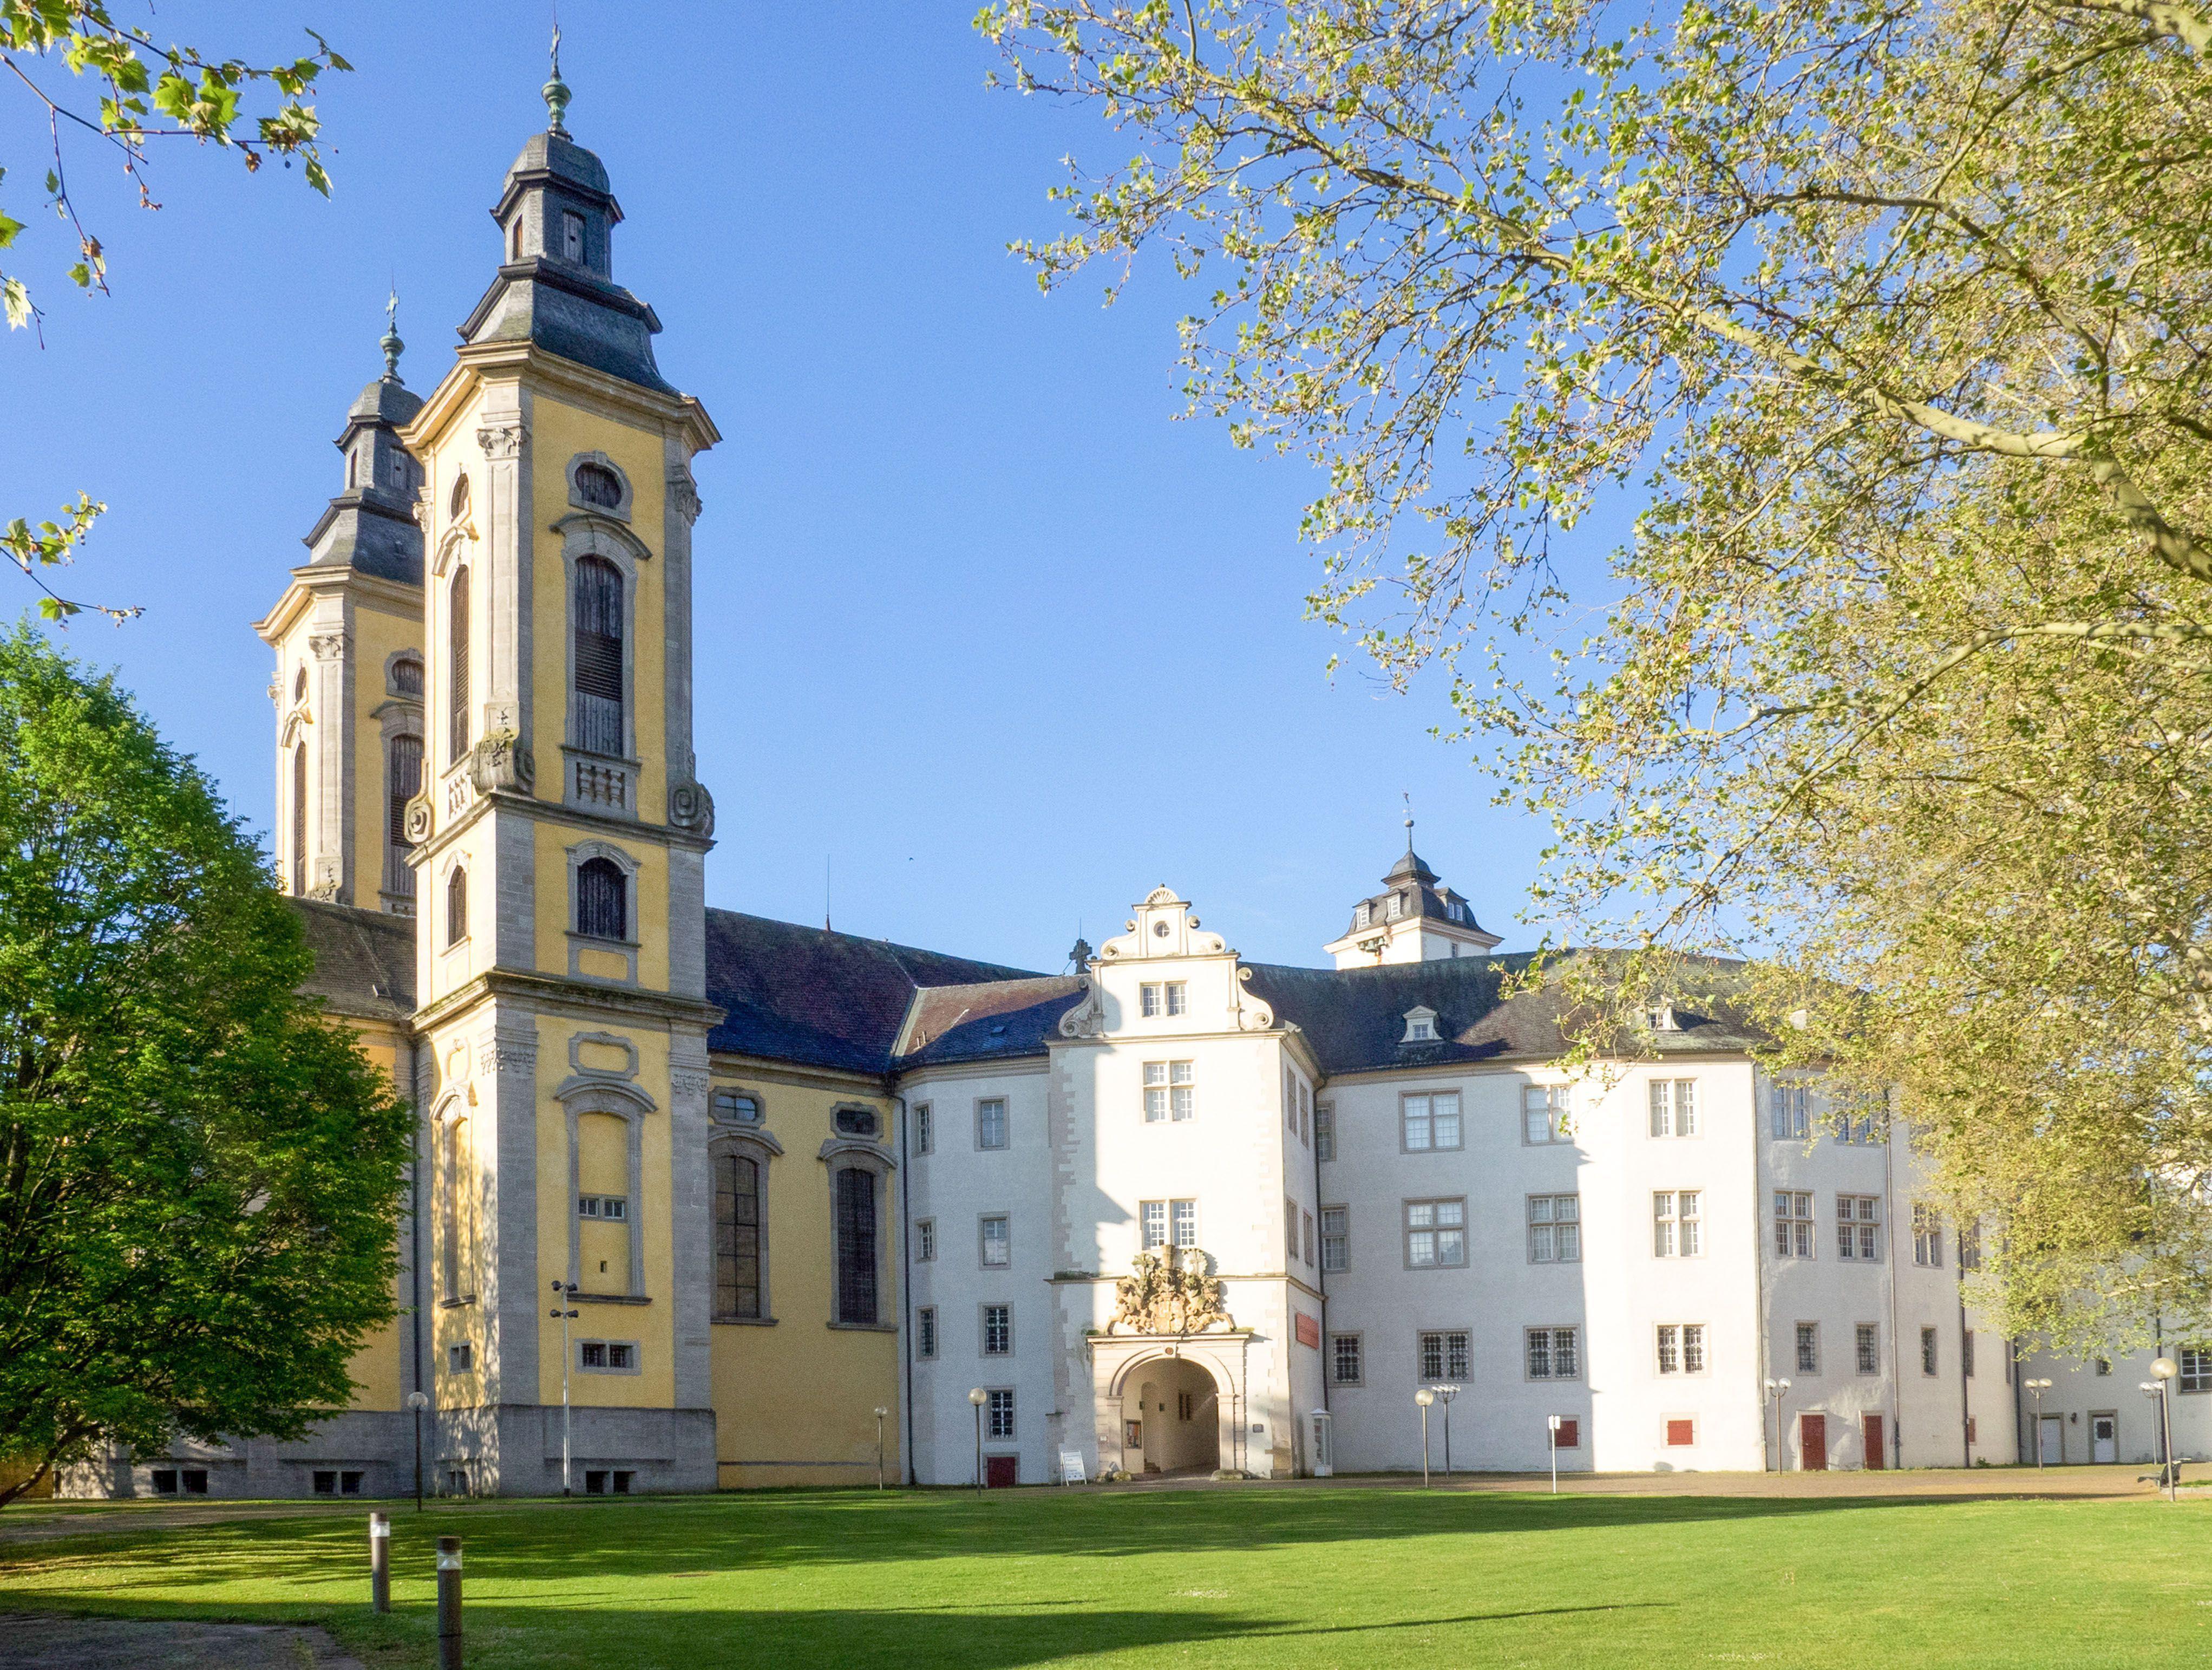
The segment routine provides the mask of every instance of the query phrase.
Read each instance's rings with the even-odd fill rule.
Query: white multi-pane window
[[[1190,1120],[1194,1114],[1194,1064],[1188,1060],[1143,1063],[1144,1118],[1147,1123]]]
[[[1170,1017],[1182,1016],[1188,1012],[1187,984],[1180,981],[1165,982],[1165,993],[1166,1012]]]
[[[1663,1375],[1679,1374],[1697,1374],[1705,1371],[1705,1336],[1704,1325],[1668,1324],[1656,1326],[1656,1334],[1657,1372]]]
[[[1361,1384],[1363,1376],[1363,1357],[1361,1336],[1355,1334],[1338,1334],[1331,1338],[1331,1375],[1333,1383],[1340,1386],[1354,1386]]]
[[[1578,1328],[1572,1326],[1529,1327],[1524,1333],[1527,1377],[1533,1380],[1574,1380],[1581,1378]]]
[[[994,1215],[981,1217],[979,1228],[981,1265],[985,1268],[1006,1268],[1011,1265],[1010,1221],[1006,1215]]]
[[[1179,982],[1146,983],[1140,984],[1140,1014],[1144,1018],[1170,1017],[1183,1015],[1188,1011],[1187,983]]]
[[[1422,1332],[1419,1336],[1419,1378],[1430,1382],[1465,1380],[1469,1375],[1469,1334],[1463,1331]]]
[[[976,1145],[979,1149],[1006,1149],[1009,1145],[1009,1121],[1007,1102],[1001,1097],[980,1100],[976,1105]]]
[[[1938,1358],[1937,1330],[1932,1326],[1923,1326],[1920,1332],[1922,1370],[1924,1376],[1933,1377],[1938,1374]]]
[[[1572,1139],[1571,1129],[1571,1087],[1529,1085],[1523,1088],[1524,1141],[1532,1145],[1570,1143]]]
[[[2212,1392],[2212,1349],[2198,1346],[2183,1347],[2179,1354],[2179,1390],[2185,1393]]]
[[[981,1354],[988,1356],[1001,1356],[1012,1355],[1011,1306],[1005,1304],[986,1304],[981,1309]]]
[[[1158,983],[1145,983],[1140,984],[1140,1017],[1145,1018],[1156,1018],[1162,1015],[1164,1009],[1163,986]]]
[[[1465,1266],[1467,1257],[1465,1229],[1466,1207],[1464,1198],[1405,1202],[1405,1256],[1407,1267],[1414,1269]]]
[[[1941,1215],[1933,1206],[1916,1202],[1912,1208],[1912,1221],[1915,1265],[1940,1269],[1942,1264],[1943,1233]]]
[[[1653,1196],[1655,1256],[1663,1258],[1687,1258],[1701,1256],[1701,1191],[1656,1192]]]
[[[1312,1214],[1302,1211],[1303,1247],[1303,1261],[1310,1267],[1316,1264],[1317,1257],[1316,1224]]]
[[[1833,1137],[1838,1143],[1850,1145],[1876,1145],[1885,1142],[1887,1134],[1887,1118],[1885,1113],[1873,1109],[1863,1108],[1858,1111],[1838,1110],[1832,1120]]]
[[[1796,1369],[1802,1374],[1818,1373],[1820,1363],[1818,1324],[1801,1321],[1796,1325]]]
[[[1813,1194],[1809,1192],[1777,1191],[1774,1195],[1775,1246],[1778,1257],[1808,1259],[1815,1257],[1817,1240]]]
[[[922,1360],[934,1360],[938,1354],[937,1327],[937,1312],[935,1307],[922,1307],[915,1312],[916,1356]]]
[[[585,1195],[579,1197],[578,1213],[580,1217],[605,1221],[625,1221],[627,1215],[627,1197]]]
[[[1310,1142],[1312,1135],[1312,1101],[1310,1088],[1302,1079],[1297,1085],[1299,1132],[1302,1142]]]
[[[916,1104],[912,1110],[912,1124],[915,1153],[919,1155],[930,1155],[933,1149],[933,1114],[930,1104]]]
[[[1314,1111],[1313,1128],[1315,1149],[1318,1161],[1333,1161],[1336,1159],[1336,1137],[1333,1104],[1316,1103]]]
[[[1880,1373],[1880,1356],[1878,1325],[1871,1323],[1858,1323],[1855,1330],[1855,1364],[1857,1374],[1875,1374]]]
[[[1810,1133],[1810,1087],[1800,1081],[1780,1081],[1772,1084],[1770,1093],[1771,1125],[1772,1137],[1778,1140],[1804,1140]]]
[[[1695,1137],[1698,1129],[1695,1081],[1691,1079],[1668,1080],[1653,1079],[1649,1085],[1649,1131],[1653,1137]]]
[[[1578,1262],[1580,1256],[1579,1201],[1577,1194],[1529,1196],[1527,1202],[1529,1262]]]
[[[1016,1436],[1015,1394],[1012,1389],[990,1389],[987,1394],[987,1437],[994,1440],[1011,1440]]]
[[[1880,1197],[1838,1194],[1836,1198],[1838,1257],[1845,1260],[1873,1261],[1880,1259]]]
[[[1326,1272],[1341,1272],[1349,1269],[1348,1239],[1348,1206],[1325,1207],[1321,1212],[1321,1267]]]
[[[1298,1210],[1295,1202],[1286,1196],[1284,1201],[1284,1216],[1285,1238],[1286,1264],[1297,1262],[1299,1256]]]
[[[917,1262],[933,1261],[937,1255],[937,1227],[933,1219],[926,1218],[916,1221],[915,1238],[915,1255]]]
[[[1958,1251],[1959,1268],[1965,1271],[1978,1271],[1980,1267],[1981,1259],[1978,1223],[1962,1224],[1958,1233]]]
[[[1196,1204],[1194,1198],[1175,1199],[1170,1203],[1172,1244],[1178,1249],[1194,1249],[1198,1244],[1195,1225]]]
[[[1161,1200],[1140,1202],[1140,1218],[1143,1250],[1149,1252],[1164,1246],[1167,1240],[1167,1202]]]
[[[1409,1094],[1401,1097],[1401,1125],[1403,1149],[1408,1153],[1459,1149],[1463,1145],[1460,1097],[1457,1092]]]

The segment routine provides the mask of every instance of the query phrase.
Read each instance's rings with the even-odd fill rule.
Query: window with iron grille
[[[423,760],[423,743],[418,736],[393,735],[387,748],[387,838],[388,856],[386,891],[398,896],[413,897],[416,892],[414,870],[404,860],[412,845],[405,835],[406,804],[421,791]],[[404,662],[399,665],[416,666],[419,680],[419,663]]]
[[[922,1307],[916,1310],[916,1356],[921,1360],[933,1360],[938,1356],[937,1313],[935,1307]]]
[[[1354,1334],[1338,1334],[1331,1338],[1331,1369],[1333,1383],[1340,1386],[1362,1384],[1363,1362],[1361,1335]]]
[[[872,1326],[878,1322],[878,1236],[875,1176],[866,1170],[848,1166],[835,1173],[835,1219],[837,1321],[847,1324]]]
[[[719,1155],[714,1169],[716,1271],[715,1311],[718,1316],[750,1320],[763,1318],[763,1222],[760,1161],[749,1155],[725,1153]]]
[[[449,763],[459,761],[469,753],[471,600],[469,569],[465,565],[457,570],[449,586],[448,618],[448,656]]]
[[[1011,1440],[1016,1436],[1015,1410],[1015,1393],[1011,1389],[992,1389],[987,1393],[987,1436],[994,1440]]]
[[[1937,1330],[1932,1326],[1923,1326],[1921,1330],[1921,1356],[1923,1376],[1934,1377],[1939,1373],[1938,1358]]]
[[[1796,1367],[1798,1373],[1811,1374],[1819,1372],[1819,1349],[1818,1324],[1801,1322],[1796,1325]]]
[[[1425,1381],[1461,1381],[1469,1377],[1469,1334],[1463,1331],[1423,1332],[1419,1337],[1419,1377]]]
[[[622,574],[611,563],[593,555],[578,558],[574,570],[574,746],[594,753],[619,756],[624,753],[623,693],[624,598]]]
[[[1657,1372],[1662,1375],[1679,1374],[1697,1374],[1705,1372],[1705,1335],[1704,1325],[1671,1324],[1656,1326],[1656,1333]]]
[[[1880,1373],[1880,1359],[1878,1326],[1875,1324],[1861,1323],[1855,1326],[1855,1364],[1856,1372],[1862,1374],[1875,1374]]]
[[[581,863],[576,869],[576,931],[582,936],[625,942],[629,938],[627,904],[628,879],[619,865],[607,857],[594,857]]]
[[[981,1352],[986,1356],[1003,1356],[1012,1355],[1012,1326],[1011,1306],[1004,1304],[990,1304],[983,1307],[981,1315]]]
[[[1528,1379],[1570,1380],[1580,1379],[1578,1328],[1571,1326],[1528,1328],[1524,1332],[1526,1371]]]

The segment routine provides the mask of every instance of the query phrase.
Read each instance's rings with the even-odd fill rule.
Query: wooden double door
[[[1826,1471],[1829,1466],[1829,1441],[1828,1418],[1825,1414],[1801,1413],[1798,1423],[1800,1467],[1807,1471]],[[1887,1466],[1886,1426],[1883,1416],[1878,1413],[1862,1414],[1863,1464],[1868,1469],[1880,1470]]]

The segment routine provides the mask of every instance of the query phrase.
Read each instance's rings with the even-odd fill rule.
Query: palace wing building
[[[1896,1466],[2016,1459],[2027,1431],[2007,1342],[1976,1338],[1960,1282],[1973,1246],[1917,1204],[1904,1145],[1832,1121],[1815,1084],[1765,1075],[1736,1015],[1662,1011],[1644,1057],[1571,1077],[1552,996],[1510,986],[1522,966],[1408,846],[1314,968],[1248,964],[1168,886],[1146,894],[1120,936],[1047,975],[706,907],[702,867],[715,817],[692,747],[694,458],[718,440],[711,418],[659,371],[653,310],[614,280],[618,204],[602,163],[567,134],[558,79],[495,205],[501,258],[444,380],[424,398],[404,387],[396,336],[337,436],[344,478],[259,632],[275,653],[279,869],[318,954],[317,990],[413,1097],[421,1121],[395,1320],[360,1351],[357,1399],[298,1444],[251,1441],[76,1466],[64,1488],[92,1494],[404,1494],[420,1460],[431,1490],[471,1494],[617,1493],[905,1479],[944,1485],[1219,1469],[1261,1477],[1419,1467],[1462,1468],[1645,1470]],[[2148,1455],[2148,1412],[2084,1366],[2033,1429],[2066,1460]],[[2189,1353],[2184,1388],[2212,1390],[2212,1362]]]

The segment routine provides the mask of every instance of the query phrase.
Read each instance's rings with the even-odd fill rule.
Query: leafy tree
[[[314,108],[301,102],[324,70],[351,67],[311,30],[315,51],[288,63],[261,67],[185,46],[160,46],[144,26],[116,21],[107,0],[0,0],[0,82],[33,100],[48,127],[52,151],[44,180],[45,205],[68,227],[76,253],[65,273],[80,290],[107,292],[105,247],[84,223],[69,185],[64,137],[82,138],[118,162],[144,210],[160,209],[149,187],[149,141],[184,138],[236,151],[250,173],[271,158],[301,162],[307,184],[327,197],[331,186],[315,143],[319,126]],[[48,587],[39,570],[66,562],[106,507],[81,494],[61,508],[60,521],[15,518],[0,527],[0,547],[42,590],[41,612],[58,621],[89,608],[120,621],[139,610],[89,605],[63,597]],[[44,316],[24,278],[0,270],[0,307],[10,330],[41,326]],[[89,110],[74,107],[67,90],[52,90],[46,71],[55,65],[89,90]],[[26,224],[0,208],[0,252],[15,244]],[[278,101],[269,114],[248,116],[246,96],[264,86]]]
[[[1001,0],[978,16],[1022,90],[1089,101],[1134,140],[1128,162],[1059,188],[1074,229],[1023,250],[1048,288],[1155,245],[1213,286],[1182,338],[1193,411],[1229,418],[1236,441],[1307,451],[1328,472],[1304,530],[1326,553],[1311,612],[1348,628],[1393,680],[1437,661],[1504,799],[1557,822],[1539,904],[1577,934],[1639,946],[1628,1003],[1691,978],[1680,953],[1752,954],[1778,1063],[1823,1065],[1849,1100],[1903,1088],[1914,1131],[1961,1215],[1994,1219],[2002,1322],[2093,1341],[2164,1318],[2211,1323],[2212,820],[2202,784],[2212,726],[2212,369],[2203,326],[2212,287],[2212,12],[2189,0],[1691,0],[1650,10],[1579,0]],[[1583,519],[1615,501],[1643,505],[1625,546],[1594,550]]]
[[[351,1394],[347,1361],[366,1332],[393,1314],[398,1220],[410,1142],[410,1114],[351,1038],[298,991],[311,966],[294,910],[269,886],[261,855],[198,770],[168,750],[111,679],[90,677],[24,625],[0,641],[0,1453],[34,1459],[39,1472],[0,1495],[2,1505],[57,1463],[110,1441],[156,1449],[179,1434],[297,1435]]]

